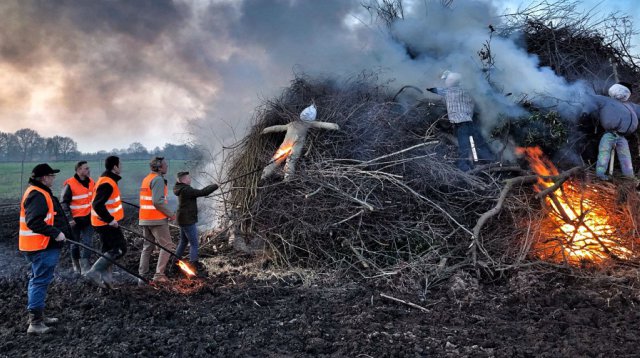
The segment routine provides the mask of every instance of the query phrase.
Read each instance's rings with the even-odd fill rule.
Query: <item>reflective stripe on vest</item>
[[[93,179],[89,178],[89,187],[84,187],[74,176],[64,181],[63,186],[68,185],[72,195],[72,199],[69,206],[73,218],[82,217],[90,215],[91,209],[91,202],[93,197],[95,186]]]
[[[28,227],[26,221],[26,211],[24,207],[25,202],[31,191],[35,190],[43,194],[47,203],[48,211],[44,221],[48,226],[53,226],[55,214],[52,197],[47,191],[41,188],[31,185],[26,190],[23,196],[21,203],[19,230],[19,251],[37,251],[45,249],[48,245],[50,237],[42,234],[35,233],[30,229]]]
[[[99,186],[103,184],[110,185],[112,188],[112,192],[109,198],[105,203],[105,207],[109,213],[113,216],[116,221],[120,221],[124,218],[124,214],[122,204],[120,198],[120,193],[119,188],[116,182],[112,179],[108,177],[102,176],[98,179],[95,185],[96,191]],[[97,213],[91,208],[91,224],[94,226],[105,226],[109,224],[100,219]],[[91,202],[91,206],[93,206],[93,200],[95,200],[95,195]]]
[[[151,181],[159,175],[156,173],[152,172],[145,177],[142,182],[140,192],[140,201],[139,220],[161,220],[167,218],[167,216],[156,208],[153,203],[152,193],[151,186]],[[167,199],[168,189],[166,183],[164,185],[164,195],[163,199],[165,204],[168,202]]]

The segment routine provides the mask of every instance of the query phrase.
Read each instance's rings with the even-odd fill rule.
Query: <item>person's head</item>
[[[315,121],[317,113],[317,109],[314,103],[304,109],[300,114],[300,116],[299,116],[302,121],[309,122]]]
[[[459,86],[462,78],[461,74],[456,72],[452,72],[448,70],[443,72],[441,79],[444,80],[445,86],[446,87],[450,87]]]
[[[31,178],[35,180],[40,182],[49,188],[52,187],[55,177],[56,173],[60,172],[60,170],[51,168],[47,163],[43,163],[35,166],[32,171]]]
[[[177,173],[177,178],[178,182],[188,185],[191,185],[191,177],[189,173],[190,172],[182,171]]]
[[[608,95],[613,98],[623,102],[628,100],[631,94],[631,92],[629,88],[620,84],[615,84],[610,87],[608,91]]]
[[[121,165],[119,157],[115,156],[110,156],[105,159],[105,168],[106,170],[118,175],[121,173]]]
[[[156,172],[163,175],[167,173],[168,169],[168,164],[164,157],[160,157],[156,156],[151,159],[149,163],[150,169],[151,171]]]
[[[85,178],[90,176],[90,170],[89,166],[87,162],[83,160],[76,163],[75,167],[75,171],[78,176],[82,179],[86,179]]]

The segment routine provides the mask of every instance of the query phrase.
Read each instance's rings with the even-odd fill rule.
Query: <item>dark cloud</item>
[[[133,0],[5,0],[0,2],[0,81],[0,131],[16,125],[33,126],[44,116],[57,125],[41,127],[58,133],[40,133],[45,136],[60,134],[76,136],[82,150],[104,149],[139,141],[150,147],[174,140],[172,133],[185,131],[183,125],[189,120],[199,128],[211,128],[218,140],[209,138],[211,131],[193,130],[198,141],[211,145],[210,152],[216,152],[222,142],[240,138],[260,99],[274,95],[291,80],[294,71],[310,74],[353,75],[364,70],[380,71],[380,78],[394,85],[437,86],[441,71],[450,68],[460,71],[484,99],[481,105],[492,110],[486,113],[490,116],[513,105],[493,96],[484,79],[475,55],[488,37],[487,25],[499,23],[495,8],[487,1],[454,1],[452,9],[443,9],[437,1],[407,1],[404,21],[395,24],[390,31],[364,10],[361,0],[235,0],[231,1]],[[528,55],[511,40],[494,38],[492,44],[499,70],[491,75],[509,92],[519,93],[545,90],[557,93],[566,91],[566,83],[548,70],[540,70],[535,59]],[[409,58],[406,45],[423,53],[419,58]]]

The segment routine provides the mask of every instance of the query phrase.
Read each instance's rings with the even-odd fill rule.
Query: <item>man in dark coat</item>
[[[51,190],[58,169],[53,169],[46,163],[35,165],[29,180],[29,184],[23,196],[21,203],[19,241],[19,249],[31,265],[31,275],[28,286],[28,302],[27,307],[29,318],[29,325],[27,333],[43,334],[48,332],[52,329],[45,324],[56,324],[59,319],[51,317],[44,317],[45,301],[49,284],[53,279],[55,269],[59,260],[60,251],[67,236],[70,237],[69,226],[58,198],[54,196]]]
[[[174,194],[178,197],[178,206],[176,218],[177,223],[180,227],[180,239],[176,251],[177,257],[181,257],[186,249],[187,241],[190,245],[189,256],[189,261],[200,275],[204,270],[204,266],[198,261],[198,236],[197,227],[198,217],[197,198],[209,195],[218,189],[218,185],[214,184],[207,186],[202,189],[195,189],[191,187],[191,178],[188,172],[177,172],[177,181],[173,189]]]

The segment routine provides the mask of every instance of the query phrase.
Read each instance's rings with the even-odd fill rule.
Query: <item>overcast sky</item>
[[[401,84],[409,83],[417,77],[434,78],[453,58],[426,59],[421,63],[408,61],[405,54],[378,29],[371,26],[369,15],[362,9],[361,0],[254,0],[250,1],[192,0],[81,1],[77,0],[1,0],[0,8],[0,131],[13,132],[21,128],[33,128],[46,137],[57,135],[70,136],[78,142],[80,150],[86,152],[126,147],[136,140],[150,149],[168,142],[181,143],[192,137],[200,142],[227,143],[241,136],[258,102],[281,91],[298,71],[315,74],[352,74],[364,69],[391,68],[389,75]],[[427,29],[430,38],[419,45],[442,50],[453,38],[443,32],[475,24],[482,30],[508,7],[527,2],[487,0],[480,6],[474,5],[475,1],[464,1],[456,22],[434,19],[427,25],[410,23],[396,31],[403,36],[425,37],[425,26],[435,26]],[[635,0],[606,0],[596,7],[602,13],[619,10],[640,19],[640,8]],[[584,9],[596,6],[599,1],[585,0]],[[416,8],[424,7],[424,1],[416,0]]]

